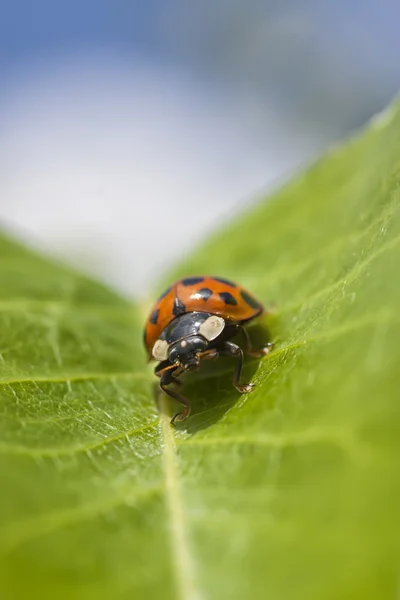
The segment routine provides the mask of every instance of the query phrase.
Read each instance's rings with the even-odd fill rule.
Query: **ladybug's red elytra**
[[[268,354],[272,347],[271,342],[256,350],[252,348],[250,339],[244,325],[264,312],[262,304],[244,288],[223,278],[207,276],[194,276],[181,279],[169,287],[160,297],[152,309],[145,326],[144,339],[149,359],[159,361],[154,373],[160,378],[160,387],[167,394],[185,406],[184,410],[174,415],[171,422],[182,421],[190,415],[190,404],[184,397],[166,386],[178,382],[177,378],[183,373],[197,368],[204,357],[214,359],[221,355],[235,356],[237,360],[234,372],[233,384],[239,392],[246,393],[252,390],[253,384],[239,384],[243,361],[243,350],[236,344],[230,341],[240,330],[245,337],[247,354],[258,357]]]

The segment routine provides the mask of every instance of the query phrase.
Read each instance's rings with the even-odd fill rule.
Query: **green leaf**
[[[193,416],[173,430],[169,425],[167,400],[161,399],[161,418],[157,410],[153,376],[141,349],[142,312],[95,283],[59,265],[46,261],[7,239],[0,239],[0,271],[3,284],[0,293],[0,392],[1,396],[0,475],[0,597],[9,600],[32,597],[80,600],[138,598],[197,600],[233,600],[247,598],[279,600],[380,600],[397,597],[399,587],[400,401],[399,347],[400,263],[400,108],[393,107],[361,135],[334,150],[276,194],[272,201],[262,203],[217,235],[175,272],[174,276],[207,272],[235,279],[275,309],[265,322],[277,346],[269,357],[248,361],[243,378],[256,382],[255,392],[240,397],[231,386],[232,363],[224,358],[187,382],[185,393],[193,399]]]

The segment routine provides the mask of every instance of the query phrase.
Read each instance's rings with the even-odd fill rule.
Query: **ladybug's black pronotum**
[[[252,390],[253,384],[239,384],[243,361],[243,350],[236,344],[229,340],[241,331],[245,337],[247,354],[258,357],[268,354],[273,344],[269,343],[257,350],[252,348],[249,336],[244,325],[264,312],[262,304],[242,287],[223,278],[207,276],[182,278],[172,285],[162,294],[153,308],[146,322],[144,340],[149,359],[159,361],[154,373],[160,378],[160,388],[171,397],[185,406],[184,410],[174,415],[171,422],[182,421],[190,415],[190,405],[188,400],[167,385],[178,383],[178,377],[183,373],[197,368],[201,360],[205,358],[214,359],[221,355],[236,356],[233,384],[239,392],[246,393]]]

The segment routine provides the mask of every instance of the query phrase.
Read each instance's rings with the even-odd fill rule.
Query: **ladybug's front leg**
[[[168,361],[163,361],[168,363],[167,367],[162,365],[165,363],[161,363],[156,367],[155,374],[160,377],[160,387],[162,391],[175,400],[184,405],[185,409],[181,412],[175,414],[171,420],[171,425],[176,421],[184,421],[190,414],[191,408],[189,402],[182,396],[173,390],[166,387],[172,383],[180,383],[176,378],[182,371],[181,367],[175,365],[171,365]]]
[[[182,373],[182,369],[176,365],[171,364],[169,360],[164,360],[160,364],[156,366],[154,372],[157,377],[161,377],[164,373],[168,374],[169,372],[170,376],[168,383],[173,383],[180,386],[182,382],[176,378]]]
[[[209,360],[215,360],[219,357],[219,353],[217,349],[215,348],[211,349],[209,349],[204,351],[199,354],[199,358],[202,360],[204,359]]]
[[[162,373],[174,370],[177,368],[177,365],[171,364],[170,360],[165,360],[156,365],[156,366],[154,370],[154,374],[158,377],[161,377]]]
[[[243,363],[243,359],[244,357],[242,349],[237,345],[231,342],[227,341],[222,344],[218,349],[220,355],[224,355],[237,357],[236,367],[235,368],[233,382],[234,387],[241,393],[246,393],[252,391],[254,384],[249,383],[247,384],[239,384]]]
[[[258,349],[253,349],[251,341],[248,331],[243,326],[239,326],[241,331],[245,337],[246,345],[246,353],[251,356],[259,358],[268,354],[273,348],[274,344],[270,342],[265,344],[265,345]]]

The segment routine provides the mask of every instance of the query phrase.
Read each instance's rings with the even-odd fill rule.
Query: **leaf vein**
[[[24,455],[32,458],[43,457],[61,456],[74,455],[89,452],[93,450],[101,448],[118,441],[122,439],[130,437],[152,428],[160,423],[158,418],[142,426],[123,431],[111,436],[105,437],[99,440],[86,444],[63,448],[46,448],[42,449],[36,448],[30,448],[22,446],[14,446],[6,444],[0,444],[0,453],[7,455]]]
[[[176,441],[168,417],[164,414],[161,417],[162,423],[162,431],[164,442],[163,463],[164,469],[166,502],[169,519],[172,561],[178,595],[181,600],[201,600],[202,596],[196,580],[195,568],[188,537],[187,525],[179,479],[176,452]],[[164,413],[166,408],[165,398],[162,398],[162,408]]]
[[[0,378],[0,385],[11,385],[25,383],[60,383],[67,384],[73,382],[101,380],[107,381],[113,378],[118,379],[137,379],[150,380],[150,374],[145,372],[128,372],[120,371],[122,372],[104,373],[100,372],[68,374],[62,374],[54,376],[51,376],[35,374],[26,377],[6,378]]]

